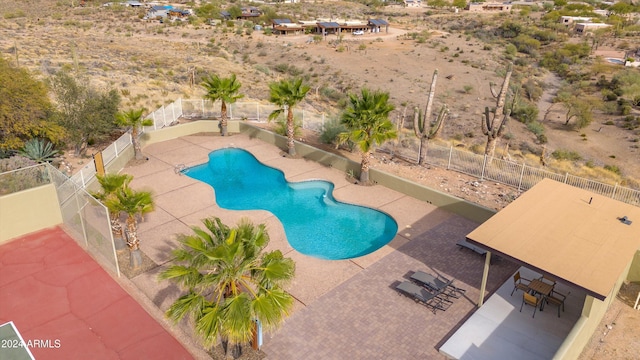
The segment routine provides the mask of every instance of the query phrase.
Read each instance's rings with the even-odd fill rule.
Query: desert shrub
[[[473,86],[469,85],[464,85],[463,89],[464,93],[468,94],[473,90]]]
[[[322,87],[320,90],[320,94],[325,98],[331,101],[338,101],[346,97],[345,94],[344,94],[337,90],[333,88],[327,87]]]
[[[285,73],[287,73],[289,68],[289,64],[285,63],[278,63],[280,64],[276,64],[273,68],[276,72]]]
[[[537,119],[539,111],[538,107],[534,105],[524,102],[526,103],[520,103],[515,106],[512,110],[511,116],[521,122],[527,124],[533,122]]]
[[[634,130],[640,127],[640,116],[638,117],[631,116],[627,116],[623,119],[623,123],[622,127],[625,129],[630,130]]]
[[[510,43],[505,46],[505,53],[509,55],[516,55],[517,51],[517,48],[512,44]]]
[[[528,123],[527,124],[527,129],[533,133],[537,136],[544,133],[545,130],[543,125],[540,122],[536,121],[532,121]]]
[[[524,53],[528,54],[532,54],[538,51],[541,45],[540,41],[537,40],[525,34],[521,34],[510,41],[516,46],[518,51]]]
[[[563,149],[558,149],[554,151],[553,151],[551,155],[554,159],[559,160],[578,161],[582,159],[581,155],[577,152]]]
[[[616,165],[604,165],[604,169],[618,175],[622,175],[622,172],[620,168]]]
[[[320,135],[320,142],[327,144],[335,144],[337,139],[338,134],[346,131],[345,126],[335,119],[332,119],[324,124],[322,131]]]
[[[276,121],[274,129],[274,132],[282,136],[287,136],[287,126],[286,121],[284,118],[280,117]],[[301,120],[297,119],[294,118],[294,136],[301,136],[302,134],[301,130],[302,128]]]
[[[603,100],[606,101],[613,101],[617,100],[618,96],[612,91],[608,89],[603,89],[601,92],[603,96]]]

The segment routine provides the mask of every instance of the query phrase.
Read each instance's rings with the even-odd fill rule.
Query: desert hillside
[[[83,8],[78,1],[31,0],[19,1],[1,0],[0,51],[3,57],[31,70],[40,78],[45,78],[62,68],[86,75],[97,88],[114,88],[122,94],[124,108],[144,108],[151,111],[178,98],[201,99],[203,92],[199,85],[202,78],[209,74],[237,74],[246,98],[266,102],[269,82],[292,76],[303,76],[313,89],[302,107],[337,115],[346,95],[363,87],[388,91],[396,108],[391,119],[406,124],[399,141],[414,147],[416,140],[411,129],[414,107],[424,108],[433,70],[439,70],[434,109],[446,104],[451,111],[442,132],[441,142],[479,153],[483,152],[486,139],[481,130],[481,117],[485,107],[495,107],[496,101],[490,93],[490,82],[500,84],[507,65],[504,45],[489,45],[473,36],[465,26],[480,21],[484,25],[507,20],[507,15],[437,12],[425,9],[385,8],[376,11],[359,4],[335,1],[272,5],[275,12],[295,19],[336,17],[356,19],[385,18],[390,24],[388,31],[360,36],[346,34],[342,36],[330,35],[319,41],[310,35],[267,35],[260,31],[253,31],[250,23],[240,23],[231,28],[223,24],[212,26],[203,21],[177,22],[143,20],[146,9],[117,6],[101,6],[105,1],[87,1]],[[508,122],[505,134],[497,147],[502,157],[537,164],[544,147],[548,166],[555,166],[558,171],[583,171],[601,181],[637,187],[640,176],[639,133],[620,127],[621,117],[594,111],[594,120],[588,127],[578,130],[564,125],[565,109],[557,105],[547,111],[560,84],[560,78],[528,61],[515,69],[512,85],[534,80],[544,91],[537,104],[545,133],[546,145],[524,124],[513,119]],[[580,161],[576,164],[556,161],[548,155],[557,150],[580,154]],[[620,40],[608,39],[599,48],[615,50]],[[604,72],[610,76],[620,69],[606,63]],[[604,166],[615,167],[620,175],[603,170]],[[581,38],[570,38],[569,42],[580,42]],[[640,115],[635,107],[631,115]],[[532,18],[539,17],[542,13],[533,13]]]

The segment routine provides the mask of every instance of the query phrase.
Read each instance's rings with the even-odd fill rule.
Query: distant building
[[[471,12],[510,12],[512,9],[512,2],[504,2],[500,3],[498,2],[490,3],[492,2],[480,3],[475,3],[471,2],[473,3],[469,3],[465,9]]]
[[[596,31],[594,30],[610,27],[612,27],[612,25],[601,23],[576,23],[575,27],[574,29],[576,33],[583,34],[589,32]]]
[[[404,3],[405,7],[422,7],[422,5],[421,0],[404,0]]]
[[[561,16],[560,21],[563,25],[569,26],[575,22],[591,22],[592,18],[590,17],[586,17],[566,16]]]

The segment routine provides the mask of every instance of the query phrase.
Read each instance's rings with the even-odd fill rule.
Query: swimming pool
[[[283,224],[287,239],[292,247],[301,253],[318,258],[334,260],[354,258],[368,254],[382,247],[395,237],[398,227],[394,219],[383,212],[366,207],[343,203],[335,200],[332,194],[334,186],[330,181],[314,180],[292,183],[287,181],[281,171],[262,164],[250,153],[242,149],[226,148],[209,153],[209,162],[184,170],[184,174],[210,185],[214,188],[216,201],[220,207],[232,210],[251,210],[258,209],[271,211]]]

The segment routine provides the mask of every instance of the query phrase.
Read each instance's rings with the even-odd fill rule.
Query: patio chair
[[[564,304],[566,299],[566,295],[564,295],[554,290],[550,293],[550,294],[546,299],[547,303],[551,303],[554,304],[558,306],[558,317],[560,317],[560,309],[562,306],[562,310],[564,313],[565,309],[565,305]]]
[[[556,283],[556,279],[548,275],[544,275],[538,279],[545,283],[552,284],[554,287]]]
[[[516,290],[521,290],[526,293],[530,292],[529,291],[529,287],[528,285],[531,281],[531,280],[521,277],[519,271],[513,276],[514,282],[514,289],[512,290],[511,297],[515,291]]]
[[[410,278],[414,281],[436,292],[437,296],[441,294],[447,297],[459,298],[458,293],[459,293],[458,288],[452,285],[453,280],[444,280],[425,272],[421,271],[417,271],[412,274]]]
[[[419,302],[423,304],[428,307],[431,307],[434,313],[436,312],[436,309],[442,310],[446,310],[442,305],[442,300],[436,297],[436,294],[431,293],[422,287],[416,285],[408,281],[405,281],[396,286],[396,290],[408,297],[412,298],[414,301]]]
[[[532,295],[527,292],[523,292],[523,300],[521,305],[520,312],[521,312],[523,307],[525,303],[534,307],[534,311],[532,317],[535,317],[535,314],[537,309],[540,304],[540,300],[536,296]]]

